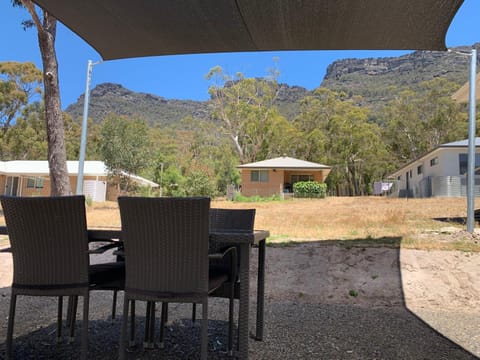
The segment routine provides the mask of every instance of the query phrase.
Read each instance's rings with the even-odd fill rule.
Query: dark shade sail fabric
[[[374,50],[387,49],[410,50],[446,50],[445,38],[449,25],[464,0],[215,0],[34,0],[38,5],[45,9],[96,49],[105,60],[162,55],[227,52],[283,50],[329,50],[354,49]]]

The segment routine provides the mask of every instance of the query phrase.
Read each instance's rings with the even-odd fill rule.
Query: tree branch
[[[36,27],[39,33],[44,30],[40,19],[35,9],[35,7],[34,3],[30,0],[20,0],[21,2],[29,12]]]

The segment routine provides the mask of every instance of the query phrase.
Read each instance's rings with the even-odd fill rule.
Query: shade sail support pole
[[[471,51],[470,78],[469,83],[469,127],[468,150],[467,186],[467,230],[470,234],[474,232],[474,216],[475,208],[474,210],[475,196],[475,169],[476,147],[476,71],[476,67],[477,51],[474,47]]]

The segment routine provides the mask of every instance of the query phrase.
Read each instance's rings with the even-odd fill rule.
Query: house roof
[[[317,170],[330,169],[330,167],[326,165],[297,159],[289,157],[279,157],[275,158],[252,163],[244,164],[236,167],[240,168],[267,169],[274,169],[272,168],[281,169],[300,169]]]
[[[16,160],[14,161],[0,161],[0,174],[11,176],[49,176],[49,168],[48,161],[44,160],[32,160],[28,161],[22,160]],[[84,161],[84,176],[108,176],[108,171],[106,166],[103,161]],[[69,174],[74,176],[78,175],[78,161],[67,161],[67,170]],[[159,185],[149,180],[136,175],[130,175],[130,177],[140,184],[147,185],[154,187],[158,187]]]
[[[438,148],[443,147],[468,147],[468,139],[464,139],[466,140],[463,140],[447,143],[439,145]],[[476,147],[480,147],[480,137],[476,137],[475,140],[475,145]]]
[[[465,140],[461,140],[453,142],[442,144],[411,161],[407,163],[397,170],[389,175],[390,178],[399,176],[402,172],[412,164],[417,162],[429,156],[433,153],[438,151],[439,149],[446,148],[468,148],[468,139],[463,139]],[[480,137],[475,137],[475,148],[480,147]]]

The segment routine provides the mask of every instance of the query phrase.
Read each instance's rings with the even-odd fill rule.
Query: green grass
[[[262,197],[258,195],[248,197],[240,194],[236,194],[234,200],[236,202],[263,202],[276,201],[280,201],[282,200],[279,195],[274,195],[267,197]]]

